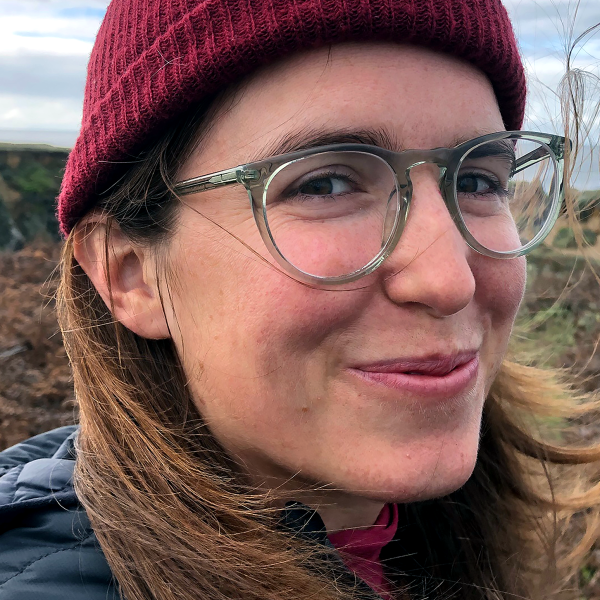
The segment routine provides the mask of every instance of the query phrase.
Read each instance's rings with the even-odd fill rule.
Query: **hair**
[[[281,529],[273,505],[274,493],[253,488],[207,427],[195,405],[174,342],[141,338],[117,321],[74,256],[74,231],[63,247],[57,305],[60,324],[72,368],[80,415],[75,487],[123,595],[128,600],[156,599],[211,600],[238,598],[262,600],[343,599],[363,597],[356,587],[342,583],[327,549]],[[600,444],[584,447],[568,444],[568,431],[577,415],[593,414],[598,403],[574,392],[563,374],[521,364],[506,357],[486,399],[479,453],[474,473],[461,489],[442,498],[401,506],[402,548],[384,559],[387,571],[397,587],[398,598],[445,597],[494,600],[514,598],[578,598],[578,573],[600,531],[600,484],[596,484],[600,459]],[[176,228],[180,203],[171,191],[178,171],[201,139],[220,100],[214,99],[184,115],[122,171],[116,183],[102,195],[97,208],[109,218],[104,249],[108,258],[111,225],[116,226],[134,242],[163,255]],[[566,103],[577,108],[571,85],[567,79]],[[169,270],[168,261],[161,262],[164,276]],[[575,200],[567,193],[568,207]]]

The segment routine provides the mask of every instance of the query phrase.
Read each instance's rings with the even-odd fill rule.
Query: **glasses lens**
[[[550,149],[542,143],[527,139],[508,138],[484,143],[470,150],[463,159],[459,168],[456,181],[457,198],[462,218],[468,230],[478,243],[490,250],[502,252],[518,251],[545,233],[545,229],[555,218],[558,199],[558,183],[556,162]]]
[[[272,238],[282,256],[293,266],[307,274],[320,277],[337,277],[351,274],[364,268],[381,254],[392,233],[398,207],[396,181],[393,171],[383,159],[371,154],[359,152],[323,152],[288,163],[275,172],[265,188],[264,204],[267,224]]]

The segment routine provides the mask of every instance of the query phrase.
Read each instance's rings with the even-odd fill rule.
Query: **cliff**
[[[59,191],[62,176],[69,149],[52,147],[47,145],[21,145],[0,143],[0,249],[17,249],[33,239],[40,239],[48,241],[59,239],[58,226],[55,215],[55,199]]]

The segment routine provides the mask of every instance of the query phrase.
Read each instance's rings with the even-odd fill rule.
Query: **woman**
[[[83,130],[67,166],[58,213],[66,237],[58,309],[81,409],[80,431],[62,430],[4,453],[7,527],[12,557],[0,589],[6,598],[103,597],[118,590],[126,598],[487,598],[575,596],[577,569],[594,539],[598,500],[583,470],[600,458],[596,448],[580,450],[549,444],[538,415],[572,410],[564,390],[533,369],[508,362],[505,353],[525,285],[525,255],[544,239],[560,209],[565,141],[558,136],[510,133],[522,125],[525,97],[523,70],[508,18],[499,0],[424,2],[409,1],[153,2],[113,0],[90,60]],[[592,522],[568,547],[562,537],[567,518],[584,508]]]

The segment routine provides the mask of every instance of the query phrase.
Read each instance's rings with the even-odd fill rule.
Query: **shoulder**
[[[112,576],[97,541],[88,518],[73,489],[73,474],[75,454],[74,441],[77,434],[77,427],[64,427],[30,439],[0,453],[0,600],[32,600],[42,598],[46,600],[106,600],[119,597],[112,583]]]

